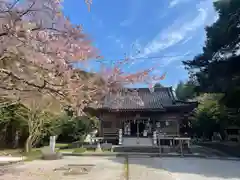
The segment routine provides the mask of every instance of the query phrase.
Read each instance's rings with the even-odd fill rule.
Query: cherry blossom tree
[[[92,4],[92,0],[85,0],[85,2],[87,6],[89,11],[90,11],[91,6]]]
[[[131,59],[120,60],[110,69],[103,68],[101,72],[91,74],[76,68],[75,64],[92,59],[100,59],[98,51],[92,46],[91,41],[83,32],[82,26],[72,24],[68,18],[63,14],[60,0],[1,0],[0,5],[0,97],[5,100],[18,101],[27,105],[30,99],[41,96],[48,96],[63,106],[70,106],[77,110],[78,114],[82,113],[84,108],[91,103],[99,103],[106,93],[112,92],[116,92],[126,85],[138,82],[152,82],[152,80],[163,79],[163,76],[157,77],[153,77],[151,74],[152,69],[147,69],[140,72],[130,73],[124,72],[124,67]],[[86,1],[89,8],[93,1]]]
[[[90,89],[94,89],[93,84],[94,80],[84,79],[81,76],[81,71],[73,68],[73,64],[79,61],[83,61],[87,59],[96,57],[96,51],[91,45],[90,40],[83,34],[82,27],[77,25],[72,25],[68,19],[62,14],[61,3],[57,0],[28,0],[24,1],[16,0],[12,2],[6,1],[0,1],[0,61],[1,97],[25,99],[30,94],[38,93],[51,95],[55,97],[59,100],[71,103],[81,96],[78,92],[84,88],[87,89],[84,85],[88,84]]]

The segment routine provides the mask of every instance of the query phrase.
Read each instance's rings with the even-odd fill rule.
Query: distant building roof
[[[187,106],[193,103],[178,101],[175,97],[172,90],[172,87],[160,87],[154,89],[154,92],[149,92],[151,91],[147,88],[143,88],[129,89],[130,88],[123,89],[117,93],[111,93],[105,96],[104,100],[100,108],[102,109],[119,110],[163,110],[167,108],[174,107],[183,106]]]

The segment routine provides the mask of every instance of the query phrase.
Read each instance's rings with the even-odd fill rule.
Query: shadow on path
[[[217,150],[225,153],[231,156],[238,157],[240,158],[240,145],[239,143],[229,142],[201,142],[203,143],[198,143],[200,146],[209,148]]]
[[[139,165],[144,166],[147,168],[152,168],[162,170],[162,169],[166,170],[170,173],[179,177],[190,178],[195,180],[199,179],[197,178],[203,179],[207,177],[213,179],[226,179],[233,178],[238,179],[240,180],[240,161],[220,160],[193,158],[161,158],[139,157],[129,157],[129,161],[130,173],[131,171],[131,165]],[[117,162],[120,161],[118,158],[113,158],[112,160]]]

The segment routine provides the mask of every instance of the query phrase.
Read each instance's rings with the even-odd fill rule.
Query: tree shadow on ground
[[[139,165],[144,166],[151,169],[153,168],[157,170],[166,170],[170,173],[174,175],[180,176],[182,175],[191,178],[196,178],[196,175],[203,178],[205,177],[212,178],[220,178],[224,179],[233,178],[239,178],[240,180],[240,171],[239,169],[240,165],[240,161],[220,160],[214,159],[192,158],[182,158],[178,157],[174,158],[162,158],[140,157],[129,157],[129,170],[131,174],[131,171],[132,165]],[[117,158],[112,158],[112,160],[120,163],[123,161],[121,161]]]

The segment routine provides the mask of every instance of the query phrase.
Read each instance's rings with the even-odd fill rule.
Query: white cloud
[[[179,61],[183,59],[188,55],[192,52],[191,51],[187,51],[187,52],[181,55],[182,56],[176,55],[175,57],[175,54],[170,54],[166,55],[167,56],[161,59],[162,65],[164,67],[169,65],[177,61]],[[170,57],[167,57],[168,56]]]
[[[163,64],[161,65],[166,66],[167,66],[173,62],[178,61],[184,57],[179,58],[181,57],[176,57],[172,56],[174,57],[170,57],[162,59],[161,61]],[[163,60],[163,61],[162,62],[162,60]]]
[[[186,44],[187,43],[193,39],[193,36],[190,36],[186,38],[181,44],[182,45]]]
[[[216,22],[219,18],[219,15],[217,13],[214,17],[214,20],[212,21]]]
[[[181,3],[184,3],[189,1],[191,0],[172,0],[171,2],[170,0],[169,7],[170,8],[172,8],[176,6]]]
[[[169,7],[173,7],[177,5],[181,0],[173,0],[169,3]]]
[[[161,50],[165,49],[178,43],[184,39],[190,32],[196,30],[196,29],[204,24],[207,15],[205,10],[201,9],[199,9],[199,13],[197,17],[195,17],[192,21],[188,22],[187,22],[181,26],[176,28],[176,27],[171,26],[166,30],[162,31],[145,47],[144,51],[143,56],[146,56],[150,54],[155,53]]]
[[[169,27],[164,30],[161,30],[153,40],[148,43],[143,50],[139,57],[143,57],[156,53],[173,46],[181,42],[181,41],[186,42],[188,38],[190,40],[189,36],[193,36],[199,28],[204,28],[204,26],[210,23],[212,23],[214,16],[215,12],[212,6],[212,2],[210,1],[202,1],[204,2],[200,2],[197,6],[198,14],[193,18],[191,18],[192,14],[188,14],[188,16],[184,19],[180,18],[178,19],[174,22]]]

